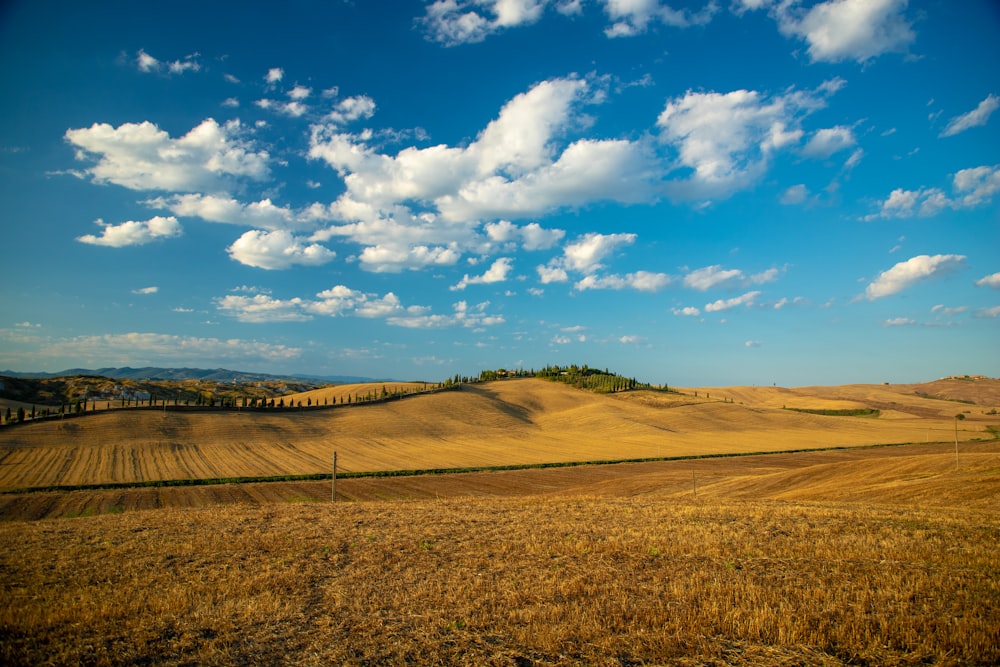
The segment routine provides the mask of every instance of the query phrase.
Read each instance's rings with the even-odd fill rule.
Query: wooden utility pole
[[[333,463],[332,486],[332,501],[336,503],[337,497],[337,454],[336,450],[333,454]]]
[[[695,472],[692,472],[692,485],[693,495],[696,499],[697,494],[696,487],[696,481]]]

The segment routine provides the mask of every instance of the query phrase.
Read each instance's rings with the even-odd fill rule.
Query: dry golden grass
[[[910,505],[924,508],[993,511],[1000,496],[1000,442],[963,443],[958,467],[951,445],[934,444],[672,461],[403,477],[339,479],[338,499],[346,501],[415,500],[466,497],[556,496],[688,498],[694,494],[701,500],[724,502],[735,500],[780,500],[800,502],[854,502]],[[209,485],[197,487],[160,487],[0,494],[0,521],[81,517],[159,508],[187,508],[221,504],[261,504],[281,502],[325,502],[332,496],[329,480]]]
[[[398,502],[240,506],[130,513],[86,519],[1,523],[0,660],[5,664],[260,664],[343,665],[800,664],[993,664],[1000,659],[1000,518],[996,514],[849,505],[804,505],[784,503],[534,497]]]
[[[950,443],[660,462],[385,479],[346,479],[337,483],[341,502],[329,503],[329,481],[0,495],[0,656],[1,664],[578,665],[987,665],[1000,661],[1000,441],[962,442],[958,462]],[[556,460],[560,457],[614,458],[600,453],[800,448],[802,443],[860,443],[955,426],[946,410],[970,409],[961,436],[986,438],[984,407],[922,398],[893,419],[821,417],[761,404],[727,404],[711,398],[647,393],[602,397],[541,383],[518,380],[381,405],[310,413],[180,415],[128,412],[65,421],[81,428],[44,439],[38,423],[8,430],[0,476],[12,465],[21,479],[88,479],[86,464],[123,479],[264,469],[283,471],[323,465],[331,444],[373,467],[422,467],[418,461]],[[31,478],[26,454],[47,450],[46,469]],[[922,400],[946,404],[944,414],[925,409]],[[819,402],[852,399],[814,391]]]
[[[0,429],[0,490],[41,486],[141,482],[150,480],[310,474],[329,471],[332,451],[338,451],[341,470],[356,471],[480,466],[771,451],[822,447],[952,440],[955,411],[970,412],[959,426],[959,440],[991,437],[984,429],[1000,419],[984,414],[987,407],[892,393],[898,408],[890,418],[829,417],[783,410],[764,388],[748,390],[734,403],[722,403],[724,389],[710,391],[711,397],[641,392],[605,396],[585,393],[560,384],[528,379],[468,386],[464,389],[380,404],[311,411],[207,412],[117,411],[61,421],[50,421]],[[862,404],[880,396],[881,388],[813,390],[819,401],[842,400],[836,392],[846,392]]]

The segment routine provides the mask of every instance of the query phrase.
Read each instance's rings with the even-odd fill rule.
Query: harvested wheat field
[[[746,391],[731,403],[723,390],[677,393],[643,391],[601,396],[543,380],[525,379],[468,385],[458,391],[413,396],[391,402],[305,411],[167,412],[154,410],[120,410],[68,420],[30,423],[0,430],[0,491],[66,485],[123,484],[167,480],[327,474],[335,450],[343,472],[472,467],[776,451],[893,443],[950,441],[956,435],[954,413],[967,412],[956,433],[960,441],[993,437],[987,428],[1000,422],[994,413],[996,403],[965,403],[892,393],[896,400],[885,416],[831,416],[783,409],[770,394]],[[857,404],[875,403],[871,388],[837,388]],[[795,397],[826,405],[833,393],[816,390]]]
[[[0,661],[11,664],[557,665],[995,664],[1000,658],[1000,517],[995,512],[938,510],[886,505],[665,499],[647,496],[600,499],[584,497],[470,498],[397,502],[231,505],[185,510],[159,510],[79,519],[1,523]]]
[[[748,400],[768,388],[750,390],[730,404],[719,396],[646,392],[599,396],[539,381],[518,380],[369,406],[290,413],[160,413],[128,411],[5,429],[0,505],[0,661],[4,664],[595,665],[968,665],[1000,662],[1000,444],[987,428],[996,424],[991,405],[903,395],[892,418],[818,415]],[[337,504],[330,502],[330,480],[10,493],[12,488],[87,480],[132,480],[322,469],[332,445],[358,469],[441,467],[452,463],[569,460],[798,449],[906,441],[918,444],[523,470],[339,480]],[[802,409],[830,409],[829,400],[869,404],[877,395],[801,393]],[[953,443],[955,406],[965,411],[958,458]]]

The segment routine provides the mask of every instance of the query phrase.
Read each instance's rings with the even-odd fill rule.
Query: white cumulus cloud
[[[1000,289],[1000,271],[983,277],[975,282],[975,285],[981,287],[990,287],[996,289]]]
[[[879,203],[879,212],[864,216],[865,220],[900,218],[906,218],[916,216],[927,217],[935,215],[946,209],[957,210],[969,209],[991,203],[995,194],[1000,190],[1000,165],[969,168],[961,170],[955,174],[952,180],[952,191],[950,195],[940,188],[931,187],[912,190],[897,188],[890,193],[889,197]]]
[[[251,230],[243,234],[227,249],[232,259],[246,265],[269,270],[278,269],[286,269],[296,265],[313,266],[324,264],[332,260],[336,255],[333,251],[316,243],[307,245],[288,230],[263,231],[259,230]]]
[[[97,162],[82,172],[98,183],[113,183],[134,190],[165,190],[183,192],[202,192],[223,189],[235,178],[244,177],[259,181],[269,177],[269,154],[263,150],[255,150],[252,143],[243,138],[244,128],[237,119],[221,125],[209,117],[182,137],[174,139],[151,122],[125,123],[116,128],[106,123],[95,123],[91,127],[66,130],[65,139],[77,149],[77,160]]]
[[[548,0],[437,0],[428,4],[425,15],[421,21],[428,31],[428,38],[447,46],[480,42],[490,35],[504,29],[532,23],[538,20],[544,10]]]
[[[508,220],[544,214],[561,208],[582,206],[595,201],[644,202],[656,199],[661,168],[647,141],[581,139],[567,142],[566,135],[584,127],[588,120],[579,108],[603,98],[605,84],[574,77],[544,81],[509,100],[470,144],[462,146],[407,147],[394,154],[384,153],[372,145],[373,132],[344,133],[338,121],[313,125],[309,157],[327,162],[343,179],[346,190],[329,209],[342,223],[324,233],[343,236],[366,247],[361,251],[369,269],[376,268],[375,258],[384,255],[391,259],[399,255],[402,246],[448,247],[460,254],[466,251],[483,252],[479,246],[489,242],[510,243],[520,241],[525,249],[544,249],[555,245],[565,233],[560,230],[546,230],[535,222],[516,229]],[[392,238],[374,238],[392,228]],[[487,221],[485,229],[486,240],[477,230]]]
[[[166,208],[176,215],[184,217],[197,217],[207,221],[232,224],[238,224],[269,229],[276,229],[288,226],[296,217],[288,208],[275,206],[269,198],[246,204],[224,195],[209,195],[193,193],[177,195],[169,198],[160,197],[148,200],[143,203],[156,208]]]
[[[779,2],[773,12],[783,34],[803,39],[808,45],[808,54],[813,62],[837,62],[852,60],[862,63],[888,52],[905,52],[916,36],[909,21],[904,14],[908,0],[829,0],[817,3],[806,9],[795,2]]]
[[[604,31],[607,37],[629,37],[646,32],[651,23],[661,23],[673,27],[684,28],[696,25],[704,25],[710,22],[719,5],[714,2],[707,2],[699,12],[693,12],[687,8],[676,9],[658,0],[602,0],[605,12],[613,23]]]
[[[843,86],[843,80],[835,79],[823,84],[814,91],[789,91],[774,97],[752,90],[738,90],[727,93],[689,91],[683,96],[669,100],[657,121],[662,142],[672,147],[677,153],[676,169],[689,172],[686,179],[675,180],[667,184],[667,192],[675,197],[686,199],[726,196],[755,182],[765,173],[775,152],[797,145],[804,134],[799,125],[805,116],[825,106],[827,97]],[[827,147],[832,140],[823,140]]]
[[[671,278],[668,274],[644,271],[639,271],[620,276],[616,274],[603,276],[587,275],[575,284],[575,289],[582,291],[590,289],[610,289],[614,290],[631,289],[648,292],[656,292],[670,284]]]
[[[176,218],[172,216],[166,217],[156,216],[146,221],[129,221],[116,225],[105,224],[100,220],[96,222],[103,227],[101,235],[97,236],[89,234],[77,237],[78,241],[88,244],[112,247],[123,247],[148,244],[159,239],[175,237],[182,235],[182,229]]]
[[[449,289],[454,290],[464,290],[468,285],[481,284],[491,284],[506,281],[508,275],[512,269],[512,259],[503,257],[496,260],[486,272],[479,276],[475,276],[471,277],[467,274],[464,275],[460,282]]]
[[[279,67],[269,69],[264,78],[265,82],[270,85],[274,85],[280,82],[284,76],[284,70]]]
[[[964,255],[946,254],[931,255],[919,255],[898,263],[891,268],[883,272],[866,287],[865,295],[869,301],[895,294],[907,288],[920,281],[955,271],[963,266],[966,258]]]

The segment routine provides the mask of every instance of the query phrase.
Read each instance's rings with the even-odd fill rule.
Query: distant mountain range
[[[125,379],[137,381],[156,380],[178,381],[194,379],[224,383],[246,383],[274,381],[296,382],[310,384],[338,384],[389,381],[389,379],[353,376],[276,375],[232,370],[219,368],[213,369],[145,367],[141,368],[121,367],[92,369],[74,368],[58,372],[18,372],[6,370],[0,371],[0,375],[15,378],[28,378],[35,379],[63,377],[81,375],[100,376],[115,379]]]

